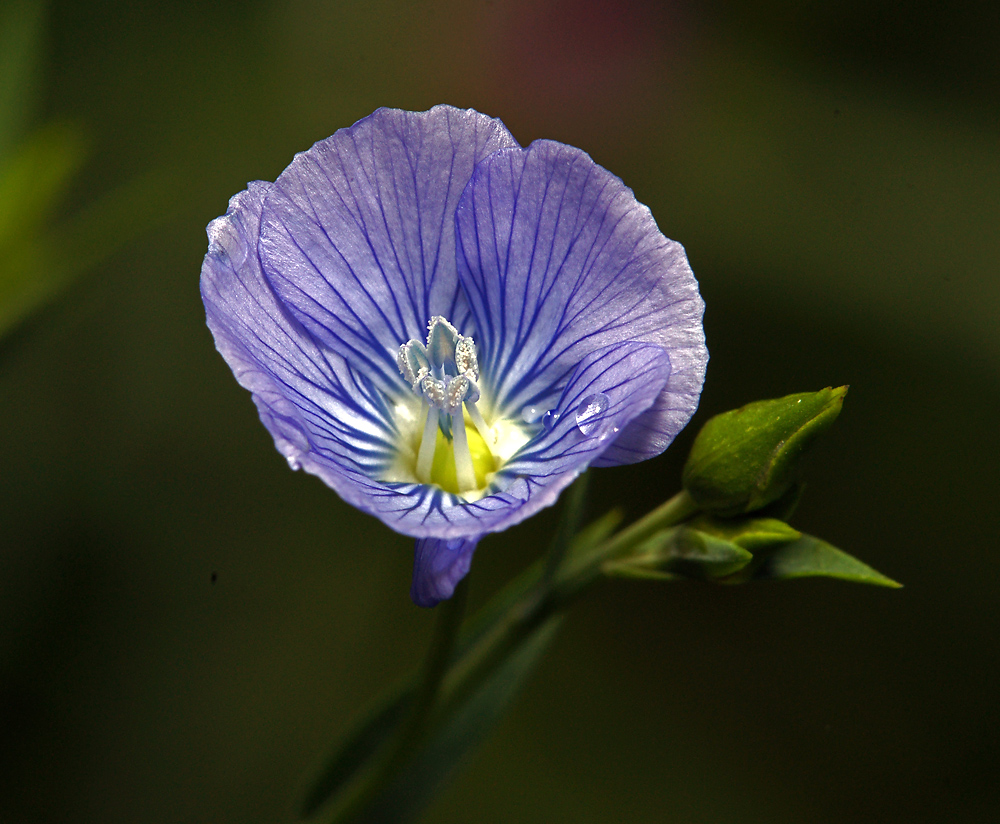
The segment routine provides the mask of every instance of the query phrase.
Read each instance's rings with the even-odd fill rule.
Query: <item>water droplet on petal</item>
[[[576,422],[579,429],[585,436],[589,436],[597,430],[602,422],[602,416],[609,406],[609,397],[602,392],[585,397],[581,402],[576,412]]]
[[[557,411],[553,409],[546,412],[542,418],[542,425],[547,431],[551,431],[556,425],[559,419],[559,415]]]
[[[301,469],[301,464],[296,456],[291,455],[286,457],[286,459],[290,468],[295,471]]]
[[[541,407],[533,405],[528,405],[523,408],[521,412],[522,419],[527,423],[535,423],[541,418],[545,410]]]

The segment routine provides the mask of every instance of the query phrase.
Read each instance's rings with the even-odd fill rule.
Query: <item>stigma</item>
[[[437,485],[463,496],[486,485],[486,475],[497,469],[493,449],[497,441],[496,433],[486,423],[476,403],[480,400],[478,359],[475,343],[471,337],[461,335],[453,325],[441,316],[433,316],[429,322],[426,343],[411,339],[399,348],[397,362],[400,372],[414,394],[421,398],[424,418],[414,473],[421,483]],[[472,427],[467,431],[466,416]]]

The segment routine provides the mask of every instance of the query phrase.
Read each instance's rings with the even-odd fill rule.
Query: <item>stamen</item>
[[[477,465],[483,478],[498,468],[493,450],[501,439],[499,431],[487,425],[475,403],[480,399],[478,358],[474,341],[471,337],[461,335],[455,327],[443,317],[434,315],[429,322],[426,344],[414,339],[402,344],[397,353],[397,363],[401,375],[415,395],[422,398],[425,417],[414,473],[419,483],[439,485],[450,491],[457,489],[458,494],[477,494],[480,486],[476,474]],[[438,429],[454,455],[455,476],[453,481],[440,474],[445,464],[449,477],[451,456],[442,451],[435,467]],[[463,408],[468,409],[469,417],[480,437],[473,437],[476,453],[475,463],[466,429]]]
[[[418,454],[416,469],[416,476],[421,482],[426,484],[430,482],[437,437],[438,419],[439,415],[438,408],[424,404],[427,411],[423,434]]]
[[[477,355],[474,342],[471,337],[459,336],[455,348],[455,363],[459,374],[469,373],[473,380],[478,380],[479,376],[479,371]]]
[[[485,422],[475,403],[467,400],[465,406],[468,411],[470,418],[480,435],[488,446],[492,447],[496,442],[496,434]]]
[[[463,492],[477,488],[477,484],[462,412],[460,408],[458,411],[452,413],[452,427],[456,474],[459,490]]]

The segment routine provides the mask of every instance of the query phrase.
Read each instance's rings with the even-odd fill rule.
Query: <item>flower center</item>
[[[487,475],[499,468],[493,449],[497,443],[497,434],[485,421],[475,402],[480,400],[478,358],[473,338],[459,334],[456,328],[443,317],[436,316],[430,319],[426,344],[412,339],[400,347],[396,360],[401,374],[421,400],[425,417],[416,458],[415,475],[421,483],[437,485],[453,494],[462,494],[481,489],[487,484]]]

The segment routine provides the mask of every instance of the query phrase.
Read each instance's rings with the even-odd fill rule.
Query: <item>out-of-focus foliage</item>
[[[30,312],[47,302],[78,276],[86,272],[141,231],[161,220],[166,179],[158,175],[145,176],[102,196],[72,216],[52,224],[66,193],[87,157],[88,149],[82,127],[73,122],[52,122],[26,135],[43,47],[44,4],[39,0],[15,0],[0,10],[0,338]]]

